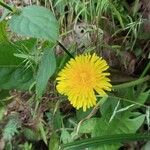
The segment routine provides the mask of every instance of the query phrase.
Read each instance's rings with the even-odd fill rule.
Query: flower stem
[[[0,5],[7,9],[8,9],[8,10],[13,12],[13,9],[9,6],[1,1],[0,0]]]
[[[137,79],[137,80],[125,83],[117,85],[115,85],[114,84],[113,89],[119,89],[126,88],[140,84],[149,80],[150,80],[150,76],[149,75],[142,78]]]
[[[61,43],[58,41],[57,41],[59,46],[72,58],[74,59],[73,55],[64,47],[65,46],[61,44],[63,43]]]

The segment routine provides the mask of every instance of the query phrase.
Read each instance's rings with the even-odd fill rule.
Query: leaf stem
[[[13,9],[9,6],[1,1],[0,0],[0,5],[12,12],[13,12]]]
[[[150,75],[146,76],[142,78],[140,78],[136,80],[130,82],[124,83],[118,85],[114,85],[113,88],[114,89],[119,89],[126,88],[140,84],[149,80],[150,80],[150,76],[148,76]]]

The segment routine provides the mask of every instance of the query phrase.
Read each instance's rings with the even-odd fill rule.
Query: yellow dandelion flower
[[[111,74],[106,72],[105,72],[109,67],[106,62],[106,61],[99,57],[94,53],[93,55],[88,54],[76,56],[75,59],[71,58],[69,62],[66,64],[65,68],[60,71],[57,78],[56,77],[57,82],[58,82],[56,87],[59,93],[67,96],[71,104],[77,109],[82,108],[83,106],[83,111],[86,111],[86,109],[92,107],[96,105],[96,99],[95,92],[96,92],[102,96],[106,95],[105,91],[111,91],[111,89],[112,85],[108,82],[110,82],[110,80],[107,76]]]

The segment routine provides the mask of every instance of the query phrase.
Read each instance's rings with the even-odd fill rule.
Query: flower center
[[[82,83],[85,84],[87,83],[87,74],[84,72],[80,74],[81,80]]]
[[[79,81],[78,79],[79,83],[77,84],[81,84],[79,85],[85,88],[93,86],[92,85],[92,78],[90,73],[86,72],[81,72],[78,76]]]

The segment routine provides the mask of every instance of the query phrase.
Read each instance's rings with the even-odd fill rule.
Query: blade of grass
[[[124,29],[125,27],[123,22],[122,17],[120,13],[116,8],[112,2],[110,0],[109,3],[111,7],[118,19],[122,28]]]
[[[112,144],[120,142],[138,141],[143,140],[150,140],[150,134],[116,134],[118,135],[113,135],[97,137],[86,139],[82,140],[69,143],[62,145],[61,149],[66,150],[73,150],[87,148],[93,146],[105,144]]]
[[[149,62],[141,75],[140,78],[144,77],[147,73],[150,68],[150,62]]]

